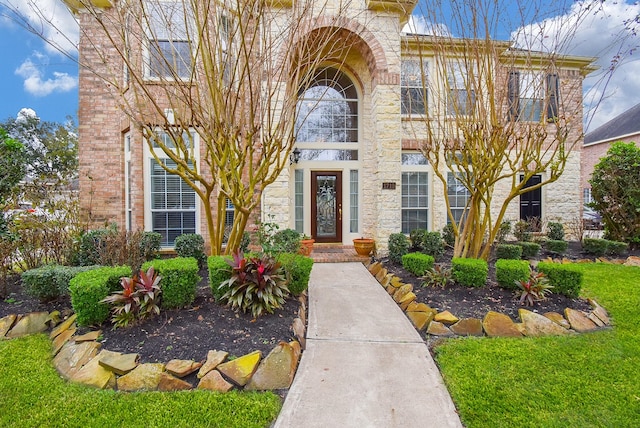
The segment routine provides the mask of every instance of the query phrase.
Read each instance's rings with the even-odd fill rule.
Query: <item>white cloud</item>
[[[44,42],[46,51],[50,53],[58,53],[62,51],[68,54],[75,55],[77,52],[77,46],[79,38],[79,24],[61,0],[4,0],[1,2],[19,15],[12,14],[12,19],[16,21],[23,26],[27,25],[44,38],[48,42]],[[4,19],[4,23],[0,22],[0,25],[10,25]]]
[[[583,2],[575,2],[569,11],[565,14],[541,21],[522,28],[512,34],[512,39],[523,48],[546,51],[552,51],[575,55],[597,57],[596,65],[601,68],[587,77],[584,82],[585,98],[585,117],[588,126],[587,131],[592,130],[640,102],[640,58],[635,58],[638,53],[639,41],[636,35],[639,24],[637,20],[640,15],[640,5],[623,2]]]
[[[67,92],[77,88],[77,78],[66,73],[53,72],[53,78],[45,78],[44,73],[38,65],[28,58],[14,72],[24,79],[24,88],[26,92],[36,96],[46,96],[54,92]],[[47,61],[48,58],[39,53],[34,53],[34,57],[42,63]]]
[[[435,24],[429,21],[423,16],[410,15],[408,23],[404,26],[402,31],[410,34],[429,35],[452,36],[448,28],[445,24]]]

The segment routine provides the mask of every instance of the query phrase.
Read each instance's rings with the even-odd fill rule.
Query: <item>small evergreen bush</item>
[[[496,278],[499,285],[504,288],[511,289],[518,289],[517,283],[520,281],[525,281],[529,278],[531,270],[528,261],[524,260],[498,259],[495,264],[496,270]]]
[[[418,277],[422,277],[426,271],[432,269],[435,261],[433,256],[427,254],[419,253],[409,253],[402,256],[402,264],[405,269]]]
[[[407,254],[410,246],[410,242],[406,235],[402,233],[394,233],[390,234],[388,242],[389,254],[389,259],[393,262],[398,264],[402,263],[402,256]]]
[[[53,300],[63,295],[67,295],[70,280],[78,273],[98,268],[100,266],[93,266],[73,267],[57,265],[47,265],[39,268],[29,270],[21,274],[22,283],[27,294],[38,299],[42,302]]]
[[[568,247],[568,243],[566,241],[562,240],[550,240],[545,243],[545,248],[548,252],[559,255],[562,255],[567,251]]]
[[[607,243],[607,254],[612,255],[622,255],[628,250],[629,244],[625,242],[614,241],[608,240]]]
[[[442,237],[445,243],[448,247],[453,247],[455,244],[455,237],[453,225],[450,222],[443,227],[442,232]]]
[[[430,232],[424,229],[416,229],[411,232],[409,237],[414,251],[418,251],[433,256],[435,259],[444,253],[444,245],[441,234],[438,232]]]
[[[530,224],[524,220],[520,220],[514,224],[514,229],[513,233],[516,239],[521,242],[529,242],[532,235],[530,229]]]
[[[598,238],[584,238],[582,242],[582,246],[584,251],[589,254],[596,256],[602,256],[606,254],[608,247],[608,241],[604,239]]]
[[[540,262],[537,267],[538,271],[545,274],[548,278],[554,292],[572,298],[578,297],[581,289],[583,278],[582,272],[577,270],[570,264],[563,264],[544,262]]]
[[[511,222],[508,220],[504,220],[500,225],[498,232],[496,235],[496,240],[499,244],[503,244],[506,240],[511,231]]]
[[[541,247],[539,243],[530,242],[524,241],[526,242],[517,242],[522,248],[522,258],[527,259],[531,259],[537,257],[540,251]]]
[[[99,229],[88,231],[81,236],[79,245],[75,254],[73,254],[72,259],[73,264],[81,266],[88,266],[100,264],[101,252],[105,245],[105,239],[109,234],[114,233],[114,229]]]
[[[452,258],[452,272],[454,280],[461,285],[469,287],[483,287],[486,283],[488,272],[488,266],[486,261],[481,259],[461,258]]]
[[[209,284],[213,296],[218,302],[225,291],[219,288],[221,284],[231,278],[231,268],[228,262],[229,258],[222,256],[209,256],[207,260],[209,277]]]
[[[271,238],[273,249],[273,254],[282,253],[297,253],[300,248],[301,234],[293,229],[285,229],[275,232]]]
[[[189,257],[178,257],[169,259],[159,259],[150,261],[143,264],[142,270],[147,271],[151,266],[162,279],[160,284],[162,292],[161,305],[163,309],[179,308],[189,306],[195,299],[196,289],[200,280],[198,263],[195,258]]]
[[[103,323],[109,316],[110,309],[108,305],[101,303],[101,301],[114,292],[121,289],[120,278],[125,277],[130,277],[132,273],[131,268],[127,266],[121,266],[117,267],[103,267],[79,273],[70,281],[69,290],[73,309],[77,316],[77,323],[81,326],[97,325]]]
[[[191,257],[196,259],[199,268],[204,268],[207,258],[204,247],[204,240],[202,236],[198,234],[183,234],[176,237],[174,244],[174,248],[178,256],[184,258]]]
[[[140,249],[145,261],[148,261],[156,258],[161,248],[162,236],[160,233],[156,232],[144,231],[142,234],[140,241]]]
[[[496,247],[496,259],[507,259],[520,260],[522,257],[522,248],[520,245],[510,244],[498,244]]]
[[[289,291],[294,295],[298,295],[305,291],[308,287],[309,279],[312,267],[313,267],[313,259],[296,253],[282,253],[278,255],[277,260],[281,265],[285,272],[285,275],[287,279]]]
[[[550,240],[559,241],[563,241],[565,235],[564,228],[562,224],[557,222],[549,222],[547,225],[547,236]]]

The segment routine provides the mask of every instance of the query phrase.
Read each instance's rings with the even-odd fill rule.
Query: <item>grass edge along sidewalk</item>
[[[453,339],[436,348],[436,360],[449,391],[460,414],[463,424],[468,427],[527,427],[608,426],[623,427],[636,426],[640,417],[640,302],[640,268],[597,263],[575,265],[584,271],[583,297],[593,297],[607,309],[614,325],[613,329],[567,337],[553,337],[514,339],[501,338],[485,339]]]

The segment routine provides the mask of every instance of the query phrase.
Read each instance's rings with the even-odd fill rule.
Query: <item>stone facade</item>
[[[340,234],[333,242],[349,246],[354,237],[374,237],[383,253],[390,233],[400,232],[402,217],[402,151],[415,152],[428,136],[420,132],[420,125],[401,115],[401,66],[403,59],[416,56],[416,41],[401,32],[408,16],[403,3],[381,1],[352,4],[340,20],[341,30],[338,34],[351,42],[351,46],[341,51],[341,64],[335,64],[354,85],[357,93],[357,142],[335,147],[358,150],[356,159],[327,161],[304,159],[283,169],[276,181],[264,190],[256,220],[276,222],[282,228],[295,228],[315,238],[313,211],[316,196],[311,194],[313,173],[331,172],[342,177],[342,199],[338,201],[335,215],[340,217]],[[80,50],[80,103],[79,124],[80,192],[81,204],[94,226],[115,223],[133,230],[155,230],[150,211],[150,156],[141,131],[129,122],[112,87],[108,86],[91,70],[123,66],[117,55],[111,54],[92,15],[88,13],[79,13],[81,30]],[[579,216],[581,204],[580,179],[580,144],[577,144],[567,163],[564,175],[556,182],[543,188],[543,218],[567,221]],[[561,93],[569,94],[562,102],[580,106],[582,79],[590,59],[573,58],[560,69]],[[430,165],[423,169],[429,173],[429,230],[440,230],[447,222],[444,188],[434,175]],[[320,28],[331,23],[331,12],[338,4],[329,3],[314,18],[312,28]],[[295,8],[287,2],[278,2],[273,11],[276,21],[285,24]],[[196,232],[208,238],[204,212],[200,203],[196,209]],[[518,199],[509,206],[506,219],[519,220]],[[505,195],[509,188],[502,184],[496,186],[496,200]],[[582,125],[576,125],[568,138],[580,140]],[[581,112],[573,123],[582,124]],[[204,157],[204,148],[201,144],[199,156]],[[312,148],[328,149],[333,146],[327,145]],[[304,141],[296,146],[304,149]]]

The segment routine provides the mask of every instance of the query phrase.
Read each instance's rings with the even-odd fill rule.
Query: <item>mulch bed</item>
[[[297,316],[300,304],[296,298],[289,298],[283,308],[255,319],[249,314],[234,311],[215,302],[208,285],[206,271],[200,271],[202,279],[198,286],[195,302],[190,307],[178,310],[163,310],[159,315],[133,326],[113,330],[110,323],[100,326],[103,332],[103,347],[112,351],[140,354],[140,362],[166,362],[172,359],[192,359],[196,361],[205,360],[209,350],[219,350],[228,352],[232,356],[239,356],[258,350],[265,356],[281,341],[290,341],[296,339],[291,329],[293,321]],[[43,304],[24,293],[20,284],[19,278],[15,278],[8,287],[8,298],[0,301],[0,318],[10,314],[24,314],[29,312],[58,310],[63,314],[71,314],[71,305],[68,296]],[[89,329],[81,329],[80,333]]]

